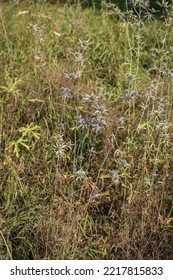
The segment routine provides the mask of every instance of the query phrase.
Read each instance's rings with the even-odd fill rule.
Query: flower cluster
[[[139,95],[139,92],[137,91],[132,91],[130,92],[127,88],[125,91],[124,89],[124,94],[123,98],[127,100],[131,100],[134,96],[135,97]]]
[[[87,103],[96,103],[96,104],[102,100],[104,98],[100,95],[96,95],[92,93],[93,94],[89,95],[88,94],[80,101]]]
[[[78,78],[80,78],[81,73],[80,75],[80,73],[75,73],[71,72],[73,73],[65,74],[66,78],[68,78],[70,80],[74,80]]]
[[[80,180],[81,181],[85,181],[87,178],[87,172],[82,169],[75,171],[73,175],[71,177],[75,179],[76,181]]]
[[[119,181],[119,176],[115,170],[109,170],[109,173],[113,181],[116,183]]]
[[[61,87],[60,90],[60,94],[64,99],[71,98],[71,93],[70,95],[71,90],[69,88],[65,87]]]
[[[77,123],[79,128],[80,128],[84,129],[88,127],[87,120],[80,115],[80,116],[77,117],[76,120]]]
[[[37,25],[39,24],[32,24],[30,23],[28,27],[28,29],[32,30],[34,34],[38,35],[42,35],[43,31],[43,29],[39,26]]]
[[[170,79],[173,79],[173,70],[171,69],[169,69],[167,74]]]
[[[126,169],[130,168],[130,163],[129,165],[125,159],[118,159],[117,162],[120,167],[124,169]]]
[[[80,116],[76,118],[77,123],[77,127],[80,128],[85,129],[89,129],[94,132],[97,133],[101,131],[105,128],[107,124],[105,118],[106,115],[108,115],[108,111],[105,108],[101,103],[102,99],[103,101],[103,96],[99,95],[96,95],[92,93],[91,95],[87,95],[80,101],[83,103],[87,104],[87,110],[85,110],[85,116]]]
[[[53,141],[55,141],[54,150],[55,154],[57,159],[60,160],[67,157],[68,152],[70,152],[72,147],[72,145],[70,141],[66,143],[64,139],[64,136],[65,135],[61,134],[57,136],[52,137]]]
[[[121,128],[119,127],[123,128],[125,124],[125,120],[123,116],[122,116],[118,119],[117,124],[118,122],[118,128]]]

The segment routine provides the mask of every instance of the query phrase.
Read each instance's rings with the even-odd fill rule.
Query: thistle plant
[[[53,136],[52,138],[55,143],[54,145],[54,149],[56,157],[58,161],[58,162],[67,158],[69,158],[69,156],[68,155],[72,148],[72,146],[71,142],[67,142],[67,144],[64,139],[64,135],[62,134],[61,134],[57,136]]]
[[[22,6],[26,1],[7,1],[16,5],[0,2],[0,57],[1,61],[0,70],[0,160],[0,223],[1,229],[0,258],[5,259],[153,259],[172,259],[172,226],[173,218],[172,191],[173,115],[173,96],[172,85],[173,81],[172,10],[163,1],[166,17],[156,18],[157,11],[151,11],[151,1],[134,0],[126,2],[126,10],[122,10],[118,6],[107,1],[101,9],[83,9],[71,4],[58,6],[50,5],[44,1],[28,1],[33,5]]]

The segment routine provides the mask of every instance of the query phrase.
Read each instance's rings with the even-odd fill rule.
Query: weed
[[[20,1],[14,1],[13,5],[5,3],[0,6],[0,33],[1,37],[0,48],[0,144],[0,241],[0,259],[171,259],[173,250],[172,228],[173,214],[172,190],[173,178],[172,171],[173,165],[172,156],[173,125],[173,95],[172,88],[173,76],[172,15],[169,7],[165,5],[166,17],[161,19],[154,18],[147,1],[133,1],[126,11],[119,10],[116,5],[105,3],[99,11],[91,8],[81,9],[79,0],[77,6],[71,5],[54,6],[38,1],[31,4]]]

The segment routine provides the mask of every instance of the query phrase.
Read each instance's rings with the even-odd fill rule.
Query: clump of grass
[[[136,15],[130,9],[126,13],[110,5],[103,6],[99,12],[92,9],[82,10],[75,6],[65,5],[57,8],[42,3],[24,6],[1,5],[0,14],[0,57],[2,62],[0,66],[0,121],[0,179],[0,237],[1,259],[171,259],[173,250],[172,228],[173,216],[172,189],[172,116],[173,52],[171,30],[172,18],[170,13],[162,22],[151,17],[148,7],[140,6],[140,1],[135,9]]]

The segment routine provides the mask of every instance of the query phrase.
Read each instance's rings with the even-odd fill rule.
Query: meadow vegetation
[[[99,11],[93,7],[82,9],[79,2],[75,5],[52,5],[41,1],[31,5],[6,1],[0,4],[0,223],[0,259],[173,259],[173,95],[173,24],[172,9],[168,10],[165,18],[156,19],[148,8],[139,1],[134,1],[135,13],[130,10],[122,12],[114,5],[103,3]]]

